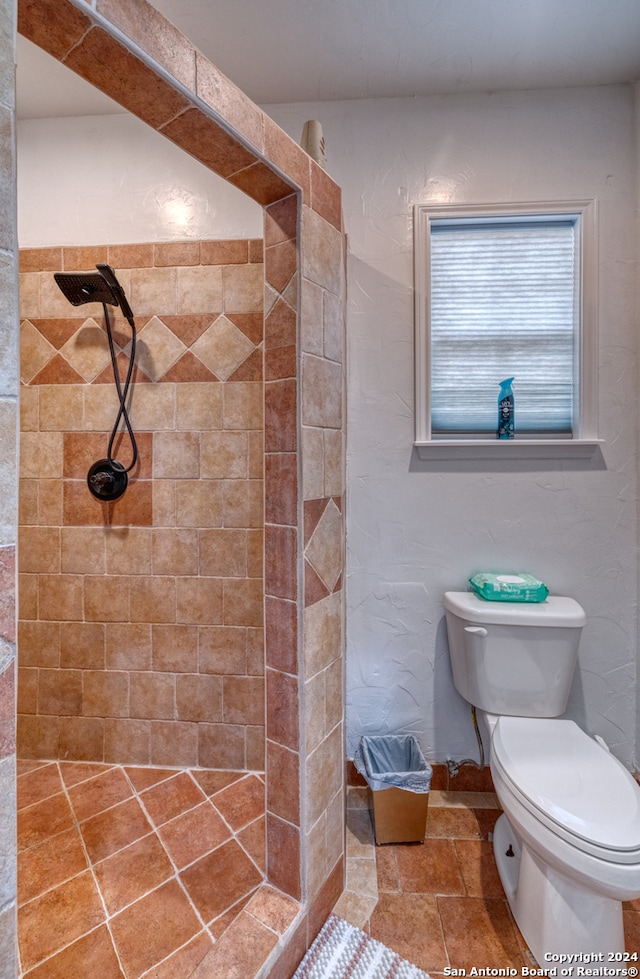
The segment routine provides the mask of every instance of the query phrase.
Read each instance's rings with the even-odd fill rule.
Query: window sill
[[[514,438],[509,440],[474,440],[468,439],[420,441],[413,443],[420,459],[469,459],[473,458],[482,459],[589,459],[605,441],[600,439],[580,439],[532,440]]]

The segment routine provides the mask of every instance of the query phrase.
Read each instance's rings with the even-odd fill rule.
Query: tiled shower
[[[21,254],[21,321],[22,373],[19,682],[18,752],[21,757],[264,771],[263,514],[263,254],[261,240],[70,249],[27,250]],[[136,316],[138,343],[130,413],[139,455],[127,492],[114,503],[101,502],[89,493],[85,478],[92,463],[103,457],[118,407],[101,305],[71,306],[54,283],[53,270],[90,269],[92,260],[113,265]],[[123,317],[114,318],[118,358],[125,363],[131,333]],[[126,433],[118,442],[115,457],[127,463],[132,451]]]
[[[289,976],[344,887],[343,612],[343,353],[344,253],[339,188],[300,148],[145,3],[67,1],[35,4],[19,0],[17,29],[263,206],[265,241],[147,244],[25,250],[21,256],[23,348],[21,547],[20,752],[34,758],[62,758],[58,764],[104,764],[265,771],[265,886],[300,910],[276,926],[264,911],[273,895],[241,910],[224,934],[255,956],[242,974]],[[114,266],[135,314],[141,337],[131,419],[139,435],[140,465],[123,499],[97,507],[85,492],[87,465],[104,455],[105,438],[117,409],[99,319],[69,308],[51,281],[54,270],[92,268],[101,260]],[[127,350],[126,325],[117,318],[117,346]],[[211,954],[225,954],[221,940]]]

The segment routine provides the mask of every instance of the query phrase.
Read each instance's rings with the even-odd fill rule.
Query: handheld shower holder
[[[105,264],[96,264],[97,272],[54,273],[54,280],[70,303],[75,306],[93,302],[102,303],[114,377],[120,408],[108,443],[107,456],[92,465],[87,476],[88,487],[93,496],[104,502],[116,500],[125,492],[128,484],[128,473],[134,466],[137,460],[137,448],[134,434],[131,426],[126,402],[134,367],[136,344],[136,333],[134,317],[123,290],[112,268]],[[107,304],[118,307],[131,326],[132,336],[128,370],[124,386],[120,381],[116,361],[116,355]],[[111,451],[122,420],[131,440],[132,460],[126,468],[112,457]]]

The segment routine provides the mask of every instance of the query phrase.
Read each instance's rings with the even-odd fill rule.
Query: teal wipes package
[[[487,573],[478,573],[470,578],[469,582],[474,592],[484,599],[492,601],[528,602],[533,603],[545,601],[549,593],[549,589],[540,581],[528,573],[505,574]]]

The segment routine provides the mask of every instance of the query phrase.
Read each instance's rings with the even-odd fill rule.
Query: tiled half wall
[[[24,757],[264,770],[263,505],[263,241],[227,241],[163,245],[27,250],[21,254],[21,450],[19,754]],[[138,337],[131,415],[140,454],[125,494],[115,503],[101,503],[90,494],[85,480],[90,464],[103,457],[118,407],[101,304],[71,307],[54,282],[53,271],[93,269],[97,261],[112,264],[135,314]],[[121,315],[113,318],[120,373],[124,375],[131,330]],[[132,451],[126,435],[118,442],[115,456],[128,465]]]

